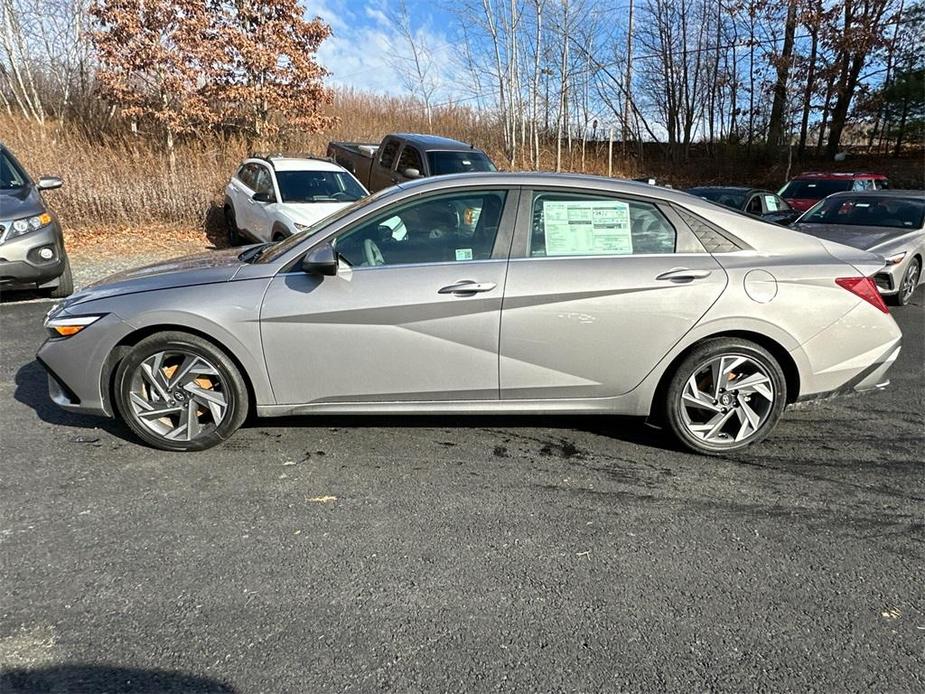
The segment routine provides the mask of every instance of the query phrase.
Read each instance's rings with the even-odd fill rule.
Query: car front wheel
[[[240,427],[246,417],[248,408],[248,394],[243,378],[233,361],[215,345],[197,336],[180,332],[166,332],[153,335],[137,343],[119,364],[114,381],[114,393],[119,413],[129,428],[144,442],[157,448],[172,451],[191,451],[207,449],[224,441]]]
[[[781,415],[787,400],[786,381],[780,365],[769,352],[757,344],[739,338],[716,338],[699,345],[682,361],[671,378],[666,397],[666,418],[672,432],[686,448],[703,454],[720,454],[740,449],[760,441],[771,431]]]
[[[900,306],[904,306],[909,303],[918,285],[921,274],[921,264],[918,258],[913,258],[910,262],[904,274],[899,286],[898,292],[890,298],[890,303]]]

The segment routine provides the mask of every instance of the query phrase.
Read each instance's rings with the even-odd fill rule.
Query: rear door
[[[531,399],[604,397],[620,395],[633,389],[668,351],[690,330],[718,298],[728,282],[723,269],[670,208],[648,199],[585,193],[582,189],[523,190],[502,311],[499,372],[502,399]]]

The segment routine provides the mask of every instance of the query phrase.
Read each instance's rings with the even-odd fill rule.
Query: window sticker
[[[473,253],[471,248],[464,248],[460,249],[455,249],[455,257],[456,261],[467,261],[473,259]]]
[[[569,200],[565,201],[543,201],[545,243],[547,256],[578,255],[628,255],[633,253],[632,237],[630,225],[629,203],[609,200]]]
[[[764,195],[764,201],[766,206],[769,211],[778,211],[779,208],[777,198],[772,195]]]

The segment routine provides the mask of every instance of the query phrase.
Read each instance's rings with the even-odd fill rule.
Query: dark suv
[[[0,143],[0,290],[29,288],[48,289],[53,297],[65,297],[73,292],[73,283],[69,261],[65,250],[61,227],[57,218],[45,205],[40,191],[58,188],[63,184],[58,177],[42,177],[34,182],[8,149]]]

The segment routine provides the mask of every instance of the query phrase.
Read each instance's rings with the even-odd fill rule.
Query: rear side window
[[[255,181],[255,165],[251,164],[243,164],[238,172],[237,177],[241,182],[253,190]]]
[[[391,168],[395,160],[399,144],[397,140],[392,139],[388,141],[383,145],[379,161],[380,165],[386,168]]]
[[[536,192],[533,199],[531,235],[528,253],[532,257],[582,256],[594,255],[613,256],[674,253],[677,239],[676,231],[655,205],[648,203],[609,197],[553,192]]]

